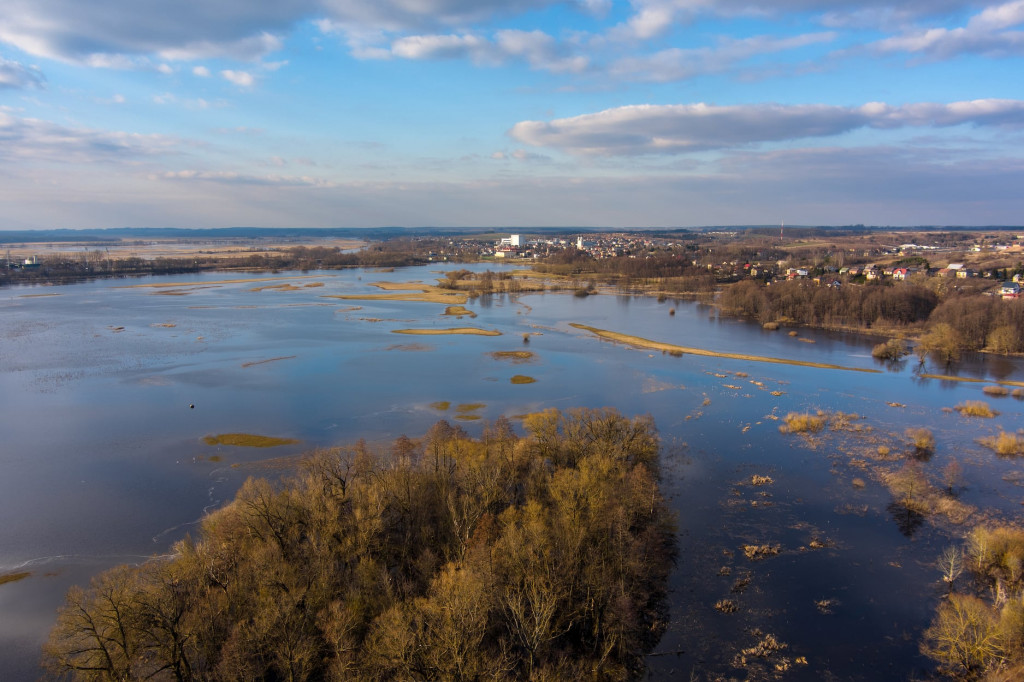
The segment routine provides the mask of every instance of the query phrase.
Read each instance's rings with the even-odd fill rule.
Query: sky
[[[1024,225],[1024,2],[939,0],[182,0],[5,0],[0,5],[0,229],[139,227],[529,227],[533,226],[684,227],[715,225]]]

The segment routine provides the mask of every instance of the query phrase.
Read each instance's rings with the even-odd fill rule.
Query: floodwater
[[[663,440],[663,486],[679,520],[679,562],[671,581],[671,623],[650,664],[653,679],[757,678],[778,665],[791,665],[785,679],[904,680],[929,668],[916,643],[942,593],[934,559],[969,528],[906,518],[888,510],[893,498],[856,454],[886,443],[897,457],[908,450],[904,430],[927,426],[936,437],[935,455],[922,467],[934,483],[951,457],[964,467],[959,498],[1004,519],[1016,518],[1024,497],[1021,467],[984,449],[976,439],[1019,428],[1024,401],[985,395],[981,389],[994,380],[1024,381],[1021,359],[969,357],[955,371],[980,383],[925,379],[915,357],[899,366],[882,365],[869,356],[876,339],[802,330],[797,337],[720,316],[708,305],[611,294],[581,298],[562,293],[483,297],[466,304],[476,319],[444,317],[444,305],[418,302],[338,300],[324,295],[376,293],[372,281],[433,282],[441,275],[437,266],[394,270],[232,275],[218,273],[0,290],[0,575],[30,570],[29,578],[0,585],[0,671],[5,680],[37,677],[39,653],[66,589],[113,565],[166,553],[208,511],[226,502],[248,475],[278,475],[273,462],[315,447],[422,435],[437,419],[449,419],[477,436],[484,421],[554,407],[614,407],[626,415],[652,414]],[[569,326],[573,322],[688,347],[826,363],[876,372],[845,371],[666,353],[617,345]],[[805,437],[779,433],[779,416],[818,409],[856,413],[860,431]],[[206,445],[203,436],[237,432],[298,439],[300,444],[261,449]],[[502,336],[411,336],[392,333],[395,329],[458,326],[499,330]],[[967,400],[984,400],[1001,413],[993,419],[970,419],[948,409]],[[787,646],[769,658],[736,656],[769,633]],[[778,544],[780,555],[751,562],[740,549],[744,544]],[[525,349],[536,354],[526,365],[497,360],[490,352]],[[738,611],[726,615],[713,608],[720,599],[732,599]],[[535,378],[535,384],[511,384],[517,373]],[[750,485],[754,474],[772,478],[767,486]],[[948,374],[947,368],[925,365],[924,372]],[[291,290],[263,288],[287,283]]]

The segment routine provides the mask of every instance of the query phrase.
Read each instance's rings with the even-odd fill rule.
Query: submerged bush
[[[872,356],[878,359],[889,360],[897,360],[911,353],[903,339],[892,339],[875,346],[872,351]]]
[[[825,417],[819,414],[801,413],[794,413],[790,412],[783,419],[785,423],[780,427],[780,431],[791,433],[798,433],[819,432],[825,427]]]
[[[933,451],[935,447],[935,439],[931,431],[926,428],[911,428],[906,431],[907,436],[916,450],[920,453],[929,453]]]
[[[953,408],[963,416],[969,416],[987,418],[991,418],[999,414],[992,410],[988,404],[983,401],[966,401]]]
[[[987,437],[979,439],[980,444],[991,449],[999,455],[1004,456],[1020,456],[1024,455],[1024,437],[1019,434],[1000,431],[999,435],[994,437]]]

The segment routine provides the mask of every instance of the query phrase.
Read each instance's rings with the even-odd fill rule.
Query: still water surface
[[[951,456],[965,467],[964,501],[1016,519],[1024,496],[1017,461],[998,460],[975,439],[1021,426],[1022,401],[984,396],[983,384],[921,379],[916,359],[897,367],[879,365],[869,354],[877,339],[802,330],[798,338],[718,315],[708,306],[610,294],[582,298],[554,293],[480,298],[468,304],[476,319],[443,317],[444,305],[417,302],[337,300],[324,295],[378,293],[371,281],[436,281],[436,266],[385,271],[283,273],[287,280],[226,282],[222,273],[0,290],[0,574],[31,570],[30,578],[0,586],[0,670],[5,680],[36,677],[39,651],[67,588],[112,565],[166,553],[206,512],[226,502],[248,474],[267,474],[253,463],[365,438],[372,443],[421,434],[440,418],[450,419],[477,435],[483,421],[554,407],[614,407],[628,415],[651,413],[664,442],[664,487],[678,515],[680,560],[672,579],[672,622],[651,664],[654,679],[746,673],[731,666],[735,652],[769,631],[789,645],[781,655],[808,659],[788,672],[787,679],[906,679],[929,665],[917,652],[917,640],[941,594],[933,558],[964,529],[901,528],[886,509],[891,495],[825,437],[813,448],[802,437],[779,434],[777,418],[791,411],[834,410],[857,413],[878,439],[900,447],[906,427],[930,427],[937,440],[936,455],[924,466],[934,481]],[[684,346],[881,370],[875,373],[818,369],[721,358],[671,355],[609,343],[568,325],[573,322]],[[1024,381],[1020,359],[969,358],[957,371],[964,377]],[[205,445],[203,436],[232,432],[294,438],[302,443],[264,450]],[[395,329],[466,326],[498,330],[502,336],[406,336]],[[991,420],[971,420],[943,410],[964,401],[984,399],[1002,414]],[[752,564],[738,550],[746,543],[780,543],[781,555]],[[527,348],[537,355],[528,365],[496,360],[488,353]],[[737,601],[739,612],[724,616],[712,607],[722,597]],[[480,420],[462,420],[455,406],[473,403]],[[748,485],[752,474],[771,476],[775,483],[759,489]],[[537,383],[512,385],[516,373],[535,377]],[[812,538],[827,541],[823,550],[806,551]],[[731,589],[744,576],[751,582],[741,593]],[[256,289],[289,282],[296,290]],[[229,277],[264,280],[269,274]]]

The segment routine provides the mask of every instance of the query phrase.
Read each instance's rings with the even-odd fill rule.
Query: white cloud
[[[411,59],[463,58],[467,56],[474,59],[486,56],[490,47],[486,40],[474,35],[417,35],[402,38],[395,41],[391,47],[391,54],[402,58]]]
[[[165,75],[170,75],[174,73],[174,69],[167,64],[162,63],[157,66],[157,71]]]
[[[24,65],[18,62],[7,60],[0,56],[0,90],[7,89],[40,89],[45,87],[46,79],[38,68]]]
[[[1014,0],[1003,4],[991,6],[972,16],[965,26],[952,28],[938,27],[908,29],[897,35],[877,41],[869,46],[873,51],[881,53],[894,53],[903,52],[923,54],[930,57],[943,59],[966,53],[993,56],[1024,55],[1024,32],[1012,29],[1024,23],[1024,0]]]
[[[219,73],[224,79],[240,87],[250,87],[254,84],[255,80],[252,74],[244,71],[228,70],[223,70]]]
[[[304,187],[327,188],[336,187],[337,183],[319,178],[307,176],[256,175],[240,173],[233,171],[204,171],[188,169],[190,170],[168,171],[158,174],[150,174],[148,179],[193,182],[212,182],[239,185],[250,185],[292,187]]]
[[[193,68],[192,72],[195,76],[205,78],[209,77],[211,74],[210,70],[206,67],[201,65]]]
[[[408,36],[394,40],[388,50],[363,50],[357,56],[366,59],[384,59],[394,57],[416,60],[439,59],[469,59],[479,64],[498,65],[514,60],[524,61],[535,69],[556,72],[580,72],[587,68],[589,62],[585,57],[573,54],[569,49],[559,45],[553,37],[541,31],[501,30],[496,32],[493,40],[472,34],[426,35]]]
[[[784,38],[776,38],[769,36],[758,36],[742,39],[721,39],[715,47],[685,48],[672,48],[649,55],[621,59],[610,66],[609,70],[611,74],[620,78],[660,82],[683,80],[699,75],[722,72],[735,67],[737,63],[762,55],[797,49],[810,45],[830,42],[836,39],[836,32],[820,32]]]
[[[989,99],[946,104],[924,103],[893,106],[882,103],[869,103],[859,107],[816,105],[786,105],[712,106],[701,103],[688,105],[633,105],[548,122],[524,121],[516,124],[509,133],[513,138],[532,146],[551,147],[578,154],[606,155],[681,154],[712,149],[722,149],[760,143],[833,136],[862,128],[891,129],[909,127],[944,127],[964,124],[1024,127],[1024,101]]]
[[[321,28],[356,34],[370,32],[421,32],[461,26],[499,16],[513,16],[535,8],[558,4],[564,0],[342,0],[276,0],[272,2],[253,2],[249,0],[178,0],[173,3],[140,4],[135,0],[110,0],[88,3],[77,0],[5,0],[0,25],[0,40],[33,55],[79,63],[102,65],[141,56],[156,56],[173,62],[220,57],[254,62],[281,48],[282,38],[300,22],[311,18],[322,20]],[[591,0],[590,7],[600,7],[604,0]]]
[[[119,162],[130,163],[143,158],[176,153],[180,142],[168,136],[160,135],[146,135],[117,131],[104,131],[81,128],[73,128],[34,118],[22,118],[0,111],[0,162],[44,161],[93,163],[104,162]]]

